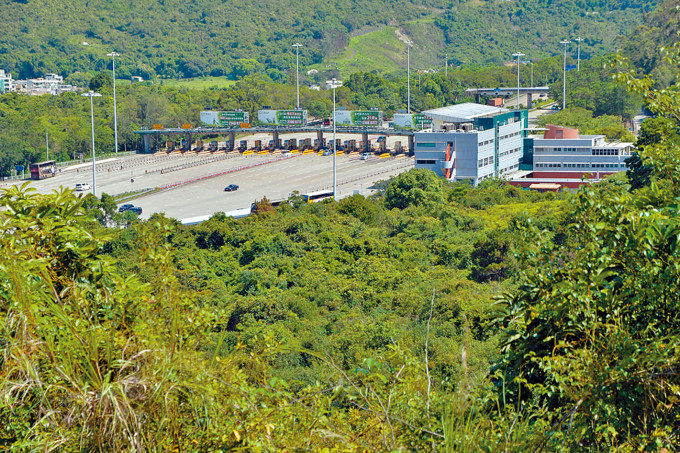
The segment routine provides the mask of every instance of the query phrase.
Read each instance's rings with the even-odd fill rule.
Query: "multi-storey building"
[[[510,110],[506,108],[470,103],[456,105],[425,111],[425,116],[432,119],[432,128],[414,134],[415,167],[429,169],[451,181],[467,181],[475,185],[480,181],[487,178],[509,174],[517,171],[524,152],[524,135],[528,125],[527,110]]]
[[[604,135],[579,135],[578,129],[564,127],[552,125],[547,125],[543,137],[533,138],[533,178],[558,178],[567,179],[594,178],[626,170],[625,160],[630,157],[633,147],[633,143],[623,142],[606,143]]]
[[[10,73],[6,73],[4,70],[0,69],[0,93],[5,93],[11,91],[13,86],[13,81]]]

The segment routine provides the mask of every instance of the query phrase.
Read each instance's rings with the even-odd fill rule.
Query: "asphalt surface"
[[[286,199],[294,190],[302,193],[332,188],[333,156],[306,155],[258,154],[244,155],[234,152],[229,154],[183,155],[135,155],[96,162],[96,195],[107,193],[113,195],[132,193],[147,189],[153,191],[129,200],[121,200],[119,204],[130,203],[143,208],[142,218],[147,218],[153,213],[164,213],[170,217],[182,219],[248,208],[255,201],[265,196],[271,200]],[[356,192],[368,195],[375,190],[375,183],[413,168],[414,160],[408,157],[379,158],[376,154],[368,160],[362,160],[359,154],[343,154],[336,156],[338,199]],[[48,193],[61,187],[75,188],[76,183],[92,183],[92,164],[86,163],[63,169],[55,177],[38,181],[30,181],[29,186],[41,193]],[[231,183],[241,186],[236,192],[225,192],[224,188]],[[10,184],[20,184],[26,181],[5,181],[0,187],[6,187]],[[93,191],[75,192],[85,194]]]

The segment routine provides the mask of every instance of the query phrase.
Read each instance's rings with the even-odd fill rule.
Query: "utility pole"
[[[520,58],[526,55],[518,52],[511,55],[514,57],[517,57],[517,109],[519,109],[520,87]]]
[[[411,114],[410,113],[410,47],[412,43],[410,40],[406,41],[407,49],[407,113]]]
[[[301,108],[300,107],[300,102],[299,81],[299,47],[302,47],[302,44],[296,43],[292,46],[296,48],[296,76],[297,98],[297,109]]]
[[[115,57],[121,55],[114,51],[106,55],[112,57],[113,84],[113,89],[114,111],[114,127],[115,153],[119,152],[118,151],[118,144],[117,121],[117,117],[116,94],[116,88],[115,65]]]
[[[571,41],[566,40],[559,42],[564,46],[564,50],[563,83],[563,111],[566,107],[566,58],[567,46]]]

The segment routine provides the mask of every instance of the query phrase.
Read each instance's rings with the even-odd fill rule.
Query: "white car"
[[[77,183],[75,189],[77,191],[81,191],[90,190],[91,188],[89,184],[87,183]]]

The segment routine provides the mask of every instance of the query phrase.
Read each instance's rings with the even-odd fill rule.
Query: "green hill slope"
[[[0,4],[0,21],[3,31],[0,41],[0,67],[12,72],[15,78],[31,77],[54,71],[67,75],[74,72],[103,70],[111,65],[106,53],[114,49],[122,54],[119,69],[121,78],[136,74],[146,78],[158,76],[169,78],[211,76],[238,78],[251,73],[266,73],[276,80],[283,80],[295,63],[294,42],[304,43],[299,62],[304,67],[322,63],[348,72],[358,69],[390,73],[405,66],[403,45],[390,30],[395,30],[413,41],[412,64],[419,69],[442,67],[446,52],[451,63],[495,63],[507,61],[511,53],[521,49],[529,59],[559,53],[559,39],[581,35],[585,40],[581,51],[584,56],[614,49],[616,38],[626,34],[641,22],[643,12],[655,6],[657,1],[630,0],[570,1],[556,3],[549,0],[499,1],[385,0],[344,0],[331,3],[315,0],[277,2],[273,0],[217,2],[205,0],[141,0],[134,2],[119,0],[14,0]],[[364,29],[378,30],[366,35],[358,36],[345,53],[351,36]]]

